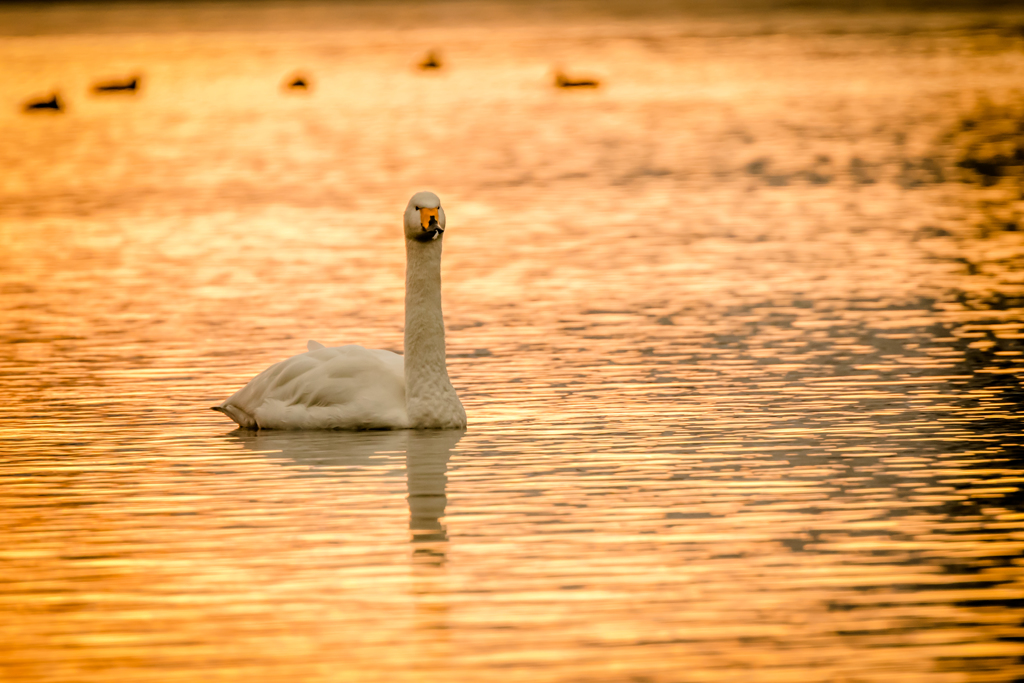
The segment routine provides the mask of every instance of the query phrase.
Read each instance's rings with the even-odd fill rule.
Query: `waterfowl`
[[[299,90],[308,90],[311,84],[309,79],[305,76],[301,74],[296,74],[286,80],[285,85],[286,89]]]
[[[137,76],[127,81],[115,81],[98,84],[94,86],[94,91],[98,93],[132,93],[136,92],[139,86],[140,78]]]
[[[420,63],[420,68],[426,70],[439,69],[442,67],[442,63],[438,55],[433,51],[429,51],[423,62]]]
[[[594,88],[599,87],[600,83],[595,79],[573,79],[567,76],[562,71],[557,71],[555,75],[555,86],[561,88]]]
[[[224,402],[214,408],[245,428],[305,430],[314,429],[463,429],[467,423],[466,413],[448,377],[445,355],[445,336],[441,302],[440,266],[446,218],[438,196],[430,192],[419,192],[411,197],[404,213],[404,231],[407,261],[406,274],[404,356],[389,351],[350,345],[330,348],[311,340],[305,352],[270,366]]]
[[[25,111],[63,111],[63,105],[57,94],[53,94],[48,100],[38,100],[29,102],[25,106]]]

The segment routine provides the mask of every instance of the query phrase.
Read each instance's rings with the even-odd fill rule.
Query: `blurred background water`
[[[184,3],[0,5],[0,519],[0,679],[15,681],[858,681],[1012,681],[1024,678],[1024,527],[1020,379],[1024,357],[1024,14],[1002,11],[773,11],[771,3],[691,4],[453,2],[448,4]],[[467,433],[290,433],[241,431],[209,409],[269,364],[304,350],[306,339],[402,350],[403,255],[399,212],[418,189],[437,191],[448,214],[443,278],[450,373],[470,416]],[[138,77],[137,90],[98,94],[93,85]],[[558,70],[601,87],[556,89]],[[23,109],[57,92],[64,111]],[[432,50],[442,68],[418,68]]]

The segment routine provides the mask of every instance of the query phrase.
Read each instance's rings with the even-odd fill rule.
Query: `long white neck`
[[[410,427],[422,429],[445,429],[464,428],[466,424],[465,412],[450,382],[446,367],[444,326],[441,302],[441,284],[440,269],[442,242],[440,238],[426,242],[406,240],[407,258],[405,310],[404,367],[407,411]]]

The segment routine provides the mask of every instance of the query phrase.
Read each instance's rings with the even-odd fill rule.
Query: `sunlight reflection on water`
[[[1020,679],[1024,513],[1021,509],[1022,176],[1024,107],[1011,89],[1024,75],[1024,38],[1001,28],[899,30],[878,17],[874,30],[841,35],[820,26],[785,33],[698,24],[634,23],[493,28],[486,38],[458,25],[433,33],[345,32],[58,36],[6,40],[0,114],[0,372],[3,376],[0,559],[0,668],[9,680],[492,680],[555,681],[694,680],[808,681],[1011,681]],[[241,433],[208,409],[268,364],[304,349],[306,339],[401,350],[403,260],[398,216],[409,194],[426,186],[441,194],[448,216],[444,271],[450,373],[471,418],[467,433]],[[87,96],[90,77],[141,68],[144,89],[122,100]],[[595,92],[558,92],[549,80],[556,60],[594,70],[604,82]],[[44,81],[65,88],[65,113],[24,115],[17,105]],[[300,67],[316,78],[311,92],[284,93],[280,81]],[[446,68],[426,75],[414,65],[439,40]],[[992,98],[976,104],[965,83]]]

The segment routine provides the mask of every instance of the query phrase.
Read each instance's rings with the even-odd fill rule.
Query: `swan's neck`
[[[411,428],[457,428],[465,426],[465,413],[450,382],[446,367],[444,326],[441,302],[441,285],[440,268],[442,240],[438,239],[424,243],[407,240],[407,259],[405,312],[404,367],[406,390],[406,406]]]

